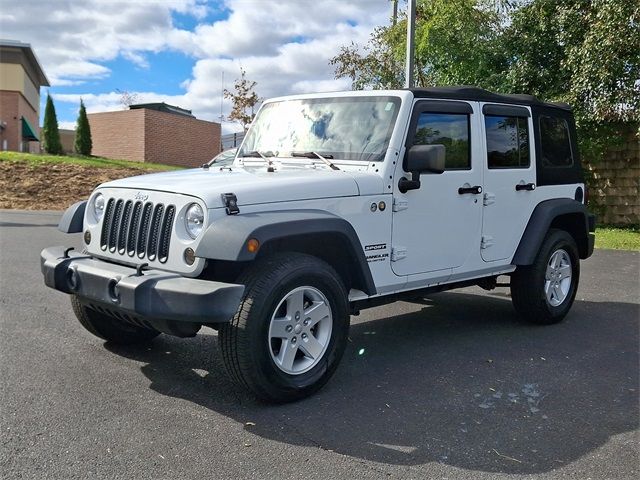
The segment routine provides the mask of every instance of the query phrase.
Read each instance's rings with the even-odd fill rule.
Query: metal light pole
[[[405,79],[405,88],[414,88],[414,55],[415,47],[414,49],[416,6],[416,0],[408,0],[407,25],[407,43],[406,56]]]
[[[398,4],[398,0],[392,0],[393,4],[392,24],[394,26],[395,26],[397,22]]]

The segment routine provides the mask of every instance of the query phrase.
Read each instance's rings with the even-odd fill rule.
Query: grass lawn
[[[181,167],[149,163],[135,162],[123,160],[116,160],[97,157],[69,156],[62,155],[34,154],[16,152],[2,151],[0,154],[0,161],[25,162],[34,167],[43,166],[50,164],[71,164],[89,167],[104,168],[131,168],[149,171],[160,171],[177,170]]]
[[[595,248],[610,249],[631,250],[640,251],[640,230],[636,228],[621,228],[607,227],[603,226],[596,229],[596,237]]]

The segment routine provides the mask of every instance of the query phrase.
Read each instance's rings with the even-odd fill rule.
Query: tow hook
[[[148,263],[144,263],[142,264],[137,266],[136,268],[136,272],[135,276],[138,277],[143,276],[143,270],[147,268],[149,264]]]

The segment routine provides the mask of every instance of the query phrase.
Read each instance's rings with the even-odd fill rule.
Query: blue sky
[[[373,28],[388,21],[391,7],[389,0],[218,0],[139,0],[135,2],[118,0],[0,0],[0,33],[2,37],[31,44],[52,84],[48,90],[54,98],[61,128],[73,127],[81,97],[90,112],[123,109],[121,91],[130,92],[140,102],[163,101],[189,109],[199,118],[218,121],[220,114],[221,80],[224,71],[225,87],[231,89],[242,68],[247,71],[247,78],[258,82],[256,92],[263,98],[287,94],[350,89],[350,83],[346,79],[335,80],[328,60],[339,52],[340,47],[353,41],[362,45],[367,41]],[[223,121],[223,132],[237,131],[240,126]],[[229,114],[230,104],[226,99],[223,103],[223,115]]]

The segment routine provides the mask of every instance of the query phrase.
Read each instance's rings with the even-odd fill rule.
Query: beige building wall
[[[39,112],[39,94],[38,90],[20,64],[2,64],[2,68],[0,68],[0,90],[7,91],[13,91],[20,92],[30,104],[33,109],[37,112]]]
[[[75,130],[67,129],[59,129],[60,138],[62,146],[64,153],[73,153],[75,146]]]

